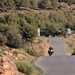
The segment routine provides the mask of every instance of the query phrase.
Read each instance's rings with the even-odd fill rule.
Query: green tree
[[[36,36],[36,28],[32,25],[28,23],[25,19],[21,18],[20,21],[20,31],[23,39],[28,40],[29,40]]]
[[[38,3],[39,7],[39,8],[46,9],[47,8],[51,8],[51,1],[49,0],[42,0]]]
[[[56,9],[58,5],[58,0],[50,0],[51,2],[51,6],[52,4],[53,9]]]
[[[19,7],[25,7],[23,8],[30,7],[30,0],[14,0],[15,2],[16,8],[19,9],[21,8]]]
[[[14,2],[13,0],[0,0],[0,8],[2,8],[2,10],[7,11],[5,10],[12,9],[15,7]]]
[[[30,0],[30,7],[34,9],[38,8],[38,0]]]

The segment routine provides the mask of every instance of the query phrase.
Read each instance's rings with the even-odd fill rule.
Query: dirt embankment
[[[30,50],[32,50],[33,55],[36,56],[48,56],[48,51],[50,46],[49,41],[49,39],[45,37],[41,37],[37,38],[34,40],[33,41],[30,45],[30,43],[26,45],[25,44],[26,48],[28,48]],[[31,54],[31,53],[30,52],[30,54]]]
[[[15,61],[19,60],[32,61],[35,59],[35,56],[32,56],[27,53],[26,53],[24,49],[20,49],[19,51],[19,49],[15,49],[11,48],[4,46],[6,47],[2,47],[2,50],[4,50],[4,52],[0,57],[0,75],[23,75],[21,74],[17,71],[17,69],[15,63],[12,61],[14,61],[17,60]],[[31,46],[33,47],[33,52],[35,50],[36,53],[42,56],[48,56],[48,50],[50,46],[49,43],[48,38],[40,38],[39,41],[35,40],[34,43],[33,42]],[[30,47],[30,45],[27,46]],[[1,46],[0,48],[1,50]]]
[[[67,51],[71,53],[75,52],[75,34],[71,34],[73,35],[67,36],[64,40],[65,42],[67,47]]]
[[[8,55],[4,55],[0,57],[0,75],[22,75],[20,74],[19,73],[16,68],[15,64],[14,64],[11,59]]]
[[[2,47],[0,46],[0,50],[3,50],[3,51],[1,51],[2,53],[0,54],[0,75],[25,75],[21,73],[17,70],[16,64],[14,62],[15,60],[17,61],[18,60],[20,59],[22,60],[26,58],[27,58],[26,60],[28,60],[29,58],[32,58],[28,54],[24,54],[23,52],[19,52],[19,49],[13,49],[13,48],[11,48],[4,46]],[[27,58],[28,57],[28,58]]]

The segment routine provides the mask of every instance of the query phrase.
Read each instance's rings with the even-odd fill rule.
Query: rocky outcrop
[[[0,75],[20,75],[17,70],[15,65],[11,59],[8,55],[4,55],[0,57]]]

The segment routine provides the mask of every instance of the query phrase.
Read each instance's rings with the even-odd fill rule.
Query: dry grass
[[[67,48],[66,48],[68,52],[69,52],[73,53],[71,52],[75,51],[75,34],[73,34],[64,39],[65,43]]]

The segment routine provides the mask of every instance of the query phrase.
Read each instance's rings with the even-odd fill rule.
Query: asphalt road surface
[[[61,37],[51,37],[51,40],[50,41],[52,42],[54,50],[54,54],[51,56],[46,57],[42,57],[38,58],[38,59],[35,63],[35,65],[39,67],[43,70],[43,74],[41,75],[75,75],[75,56],[67,56],[65,50],[64,46],[64,42]]]
[[[53,55],[53,56],[66,55],[66,52],[64,42],[61,37],[51,37],[50,39],[50,43],[52,43],[54,52]]]
[[[50,57],[40,57],[37,61],[36,65],[39,67],[43,70],[43,74],[41,75],[75,75],[75,57],[73,56],[52,56]]]

